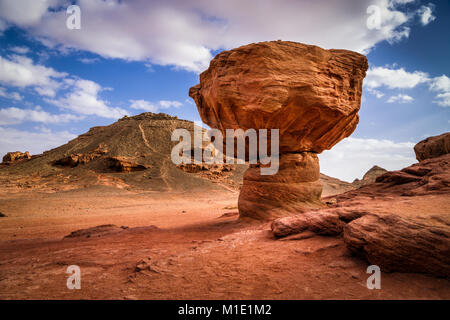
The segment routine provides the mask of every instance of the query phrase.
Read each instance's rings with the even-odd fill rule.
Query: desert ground
[[[381,290],[369,290],[366,285],[368,263],[350,253],[341,237],[313,236],[304,239],[288,238],[276,239],[270,231],[270,223],[242,221],[238,219],[237,202],[238,193],[225,190],[207,193],[173,192],[134,192],[107,186],[99,186],[90,188],[48,193],[22,189],[0,193],[0,208],[7,217],[0,218],[0,299],[450,299],[450,283],[447,279],[416,273],[382,273]],[[388,197],[384,200],[365,198],[352,198],[352,203],[373,211],[415,214],[444,214],[450,212],[450,201],[448,197],[429,195],[410,198]],[[81,290],[68,290],[66,286],[67,277],[66,270],[69,265],[78,265],[81,270]],[[68,237],[74,230],[93,228]],[[96,227],[110,224],[117,226]]]

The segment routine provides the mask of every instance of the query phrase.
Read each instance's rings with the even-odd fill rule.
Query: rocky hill
[[[193,133],[194,123],[164,114],[156,114],[148,112],[132,117],[125,117],[110,125],[95,127],[64,145],[41,154],[26,158],[20,156],[16,162],[14,157],[7,157],[0,170],[0,174],[5,186],[24,188],[59,190],[75,189],[90,186],[103,185],[129,189],[140,189],[150,191],[177,191],[202,189],[209,189],[238,188],[242,174],[239,165],[228,168],[217,166],[200,170],[209,172],[209,174],[193,174],[174,165],[170,158],[171,149],[177,142],[171,142],[171,135],[174,129],[183,128]],[[238,177],[234,177],[236,172]]]
[[[352,183],[353,186],[357,188],[361,187],[368,184],[374,183],[378,177],[387,172],[389,172],[387,170],[376,165],[375,165],[365,173],[362,179],[355,179]]]

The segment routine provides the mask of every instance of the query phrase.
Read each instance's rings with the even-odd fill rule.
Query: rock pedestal
[[[196,102],[202,120],[212,128],[220,129],[225,137],[226,129],[279,129],[279,152],[281,156],[279,172],[273,176],[261,176],[257,166],[250,167],[244,178],[244,183],[239,199],[240,216],[261,219],[270,219],[308,208],[320,206],[320,195],[319,168],[317,154],[332,147],[355,130],[359,118],[358,113],[361,101],[362,83],[368,65],[366,57],[360,54],[345,50],[325,50],[319,47],[292,42],[278,41],[251,44],[219,53],[211,62],[209,68],[200,75],[200,83],[190,89],[189,94]]]
[[[317,154],[310,152],[304,152],[300,153],[292,153],[282,154],[280,157],[279,169],[277,173],[273,175],[260,175],[260,165],[251,165],[249,169],[245,172],[243,183],[239,197],[238,204],[240,216],[264,220],[283,216],[289,213],[294,214],[306,211],[310,209],[319,207],[322,205],[320,200],[322,191],[322,186],[319,180],[320,176],[320,170]]]

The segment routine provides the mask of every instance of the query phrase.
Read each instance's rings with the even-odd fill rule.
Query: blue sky
[[[448,33],[450,29],[450,6],[448,1],[391,0],[357,1],[259,1],[257,7],[250,1],[197,1],[91,0],[69,1],[0,0],[0,155],[17,150],[39,153],[64,143],[94,126],[111,124],[124,114],[133,115],[148,111],[164,112],[189,120],[200,121],[196,107],[188,96],[189,88],[198,83],[199,73],[207,67],[210,60],[218,52],[251,42],[282,39],[319,45],[325,48],[340,48],[358,51],[367,55],[370,67],[365,81],[359,124],[354,134],[320,156],[322,172],[351,182],[376,164],[391,170],[399,169],[416,161],[411,147],[423,138],[449,131],[450,123],[450,43]],[[66,8],[73,3],[79,5],[81,12],[81,30],[69,30],[66,26]],[[367,8],[372,5],[378,7],[378,28],[369,28]]]

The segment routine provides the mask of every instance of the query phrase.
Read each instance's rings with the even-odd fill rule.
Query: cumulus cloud
[[[167,109],[171,107],[179,108],[182,104],[182,103],[178,101],[174,101],[162,100],[156,103],[151,102],[144,100],[130,100],[131,103],[130,108],[138,110],[142,110],[150,112],[157,112],[162,109]]]
[[[410,72],[406,71],[402,68],[397,69],[393,69],[384,67],[371,67],[367,72],[366,77],[364,81],[365,86],[371,89],[382,87],[386,87],[392,89],[410,89],[415,87],[419,84],[429,81],[429,77],[427,73],[419,71]]]
[[[70,84],[70,90],[64,95],[56,99],[46,99],[45,101],[62,109],[69,110],[82,115],[94,115],[106,118],[110,118],[117,119],[127,114],[126,110],[120,108],[110,107],[107,102],[99,97],[99,93],[104,89],[100,85],[93,81],[81,79],[67,79],[66,83]]]
[[[82,14],[81,30],[68,30],[65,26],[66,18],[65,9],[70,1],[55,1],[14,0],[0,8],[0,17],[24,28],[46,45],[62,49],[70,48],[89,51],[107,58],[117,58],[161,65],[172,65],[178,68],[199,72],[207,67],[214,50],[226,49],[253,42],[282,39],[315,44],[327,48],[343,48],[365,53],[381,41],[395,42],[408,37],[410,32],[409,27],[418,8],[407,10],[405,3],[412,1],[366,0],[356,1],[352,0],[332,1],[327,3],[325,8],[323,2],[306,0],[292,1],[269,0],[259,1],[257,6],[253,1],[239,0],[217,1],[204,0],[192,1],[175,0],[161,1],[135,0],[124,1],[114,0],[78,0]],[[376,8],[377,22],[376,28],[367,28],[367,22],[369,16],[367,10],[369,6]]]
[[[51,68],[36,64],[29,58],[17,55],[12,55],[8,59],[0,56],[0,83],[23,88],[28,87],[32,87],[40,94],[51,97],[54,97],[56,91],[60,85],[58,80],[67,76],[67,74],[62,72],[58,72]]]
[[[435,91],[439,91],[450,92],[450,78],[445,75],[441,75],[443,76],[433,78],[430,84],[430,90]]]
[[[1,97],[14,100],[17,101],[21,101],[23,100],[23,96],[16,92],[7,92],[5,88],[0,87],[0,97]]]
[[[20,26],[32,26],[38,24],[41,20],[43,16],[47,13],[48,9],[53,7],[59,2],[56,0],[9,0],[11,1],[5,0],[7,1],[0,1],[0,16],[5,19],[12,23],[16,24]],[[61,3],[67,4],[67,1],[62,1]]]
[[[414,143],[410,142],[395,142],[388,140],[354,138],[350,137],[345,139],[335,146],[332,150],[326,151],[319,155],[320,160],[321,172],[333,177],[346,181],[352,182],[356,178],[361,178],[372,166],[377,165],[388,170],[398,170],[416,162],[414,151],[413,152]]]
[[[0,125],[12,125],[21,123],[26,122],[38,122],[48,124],[62,123],[66,123],[71,121],[75,121],[83,119],[83,117],[73,115],[69,114],[51,114],[38,108],[34,109],[22,109],[14,107],[0,109]]]
[[[418,10],[418,14],[420,18],[421,24],[424,26],[435,20],[437,18],[433,15],[434,5],[430,3],[426,6],[420,6],[422,7]]]
[[[430,90],[434,91],[439,92],[436,96],[436,100],[432,101],[435,103],[439,105],[440,106],[446,107],[450,107],[450,78],[445,75],[441,75],[443,76],[433,78],[430,83]]]
[[[378,90],[370,88],[369,86],[367,89],[367,90],[370,94],[375,95],[378,99],[382,98],[385,94]]]
[[[409,72],[402,68],[378,67],[371,67],[367,72],[364,82],[364,86],[368,92],[377,96],[377,98],[381,98],[384,94],[376,89],[384,87],[390,89],[411,89],[421,84],[427,84],[430,91],[437,92],[434,102],[440,106],[446,107],[450,107],[450,78],[445,75],[432,78],[427,73],[420,71]],[[402,103],[412,102],[414,100],[411,96],[404,94],[399,94],[391,97],[386,101],[389,103],[397,102]]]
[[[410,103],[415,100],[411,96],[404,94],[397,94],[399,95],[391,96],[387,101],[387,103]]]
[[[32,154],[37,154],[61,145],[66,143],[77,136],[67,131],[53,132],[47,129],[33,132],[29,131],[18,130],[13,128],[0,127],[0,156],[2,156],[8,152],[13,151],[28,151]]]

